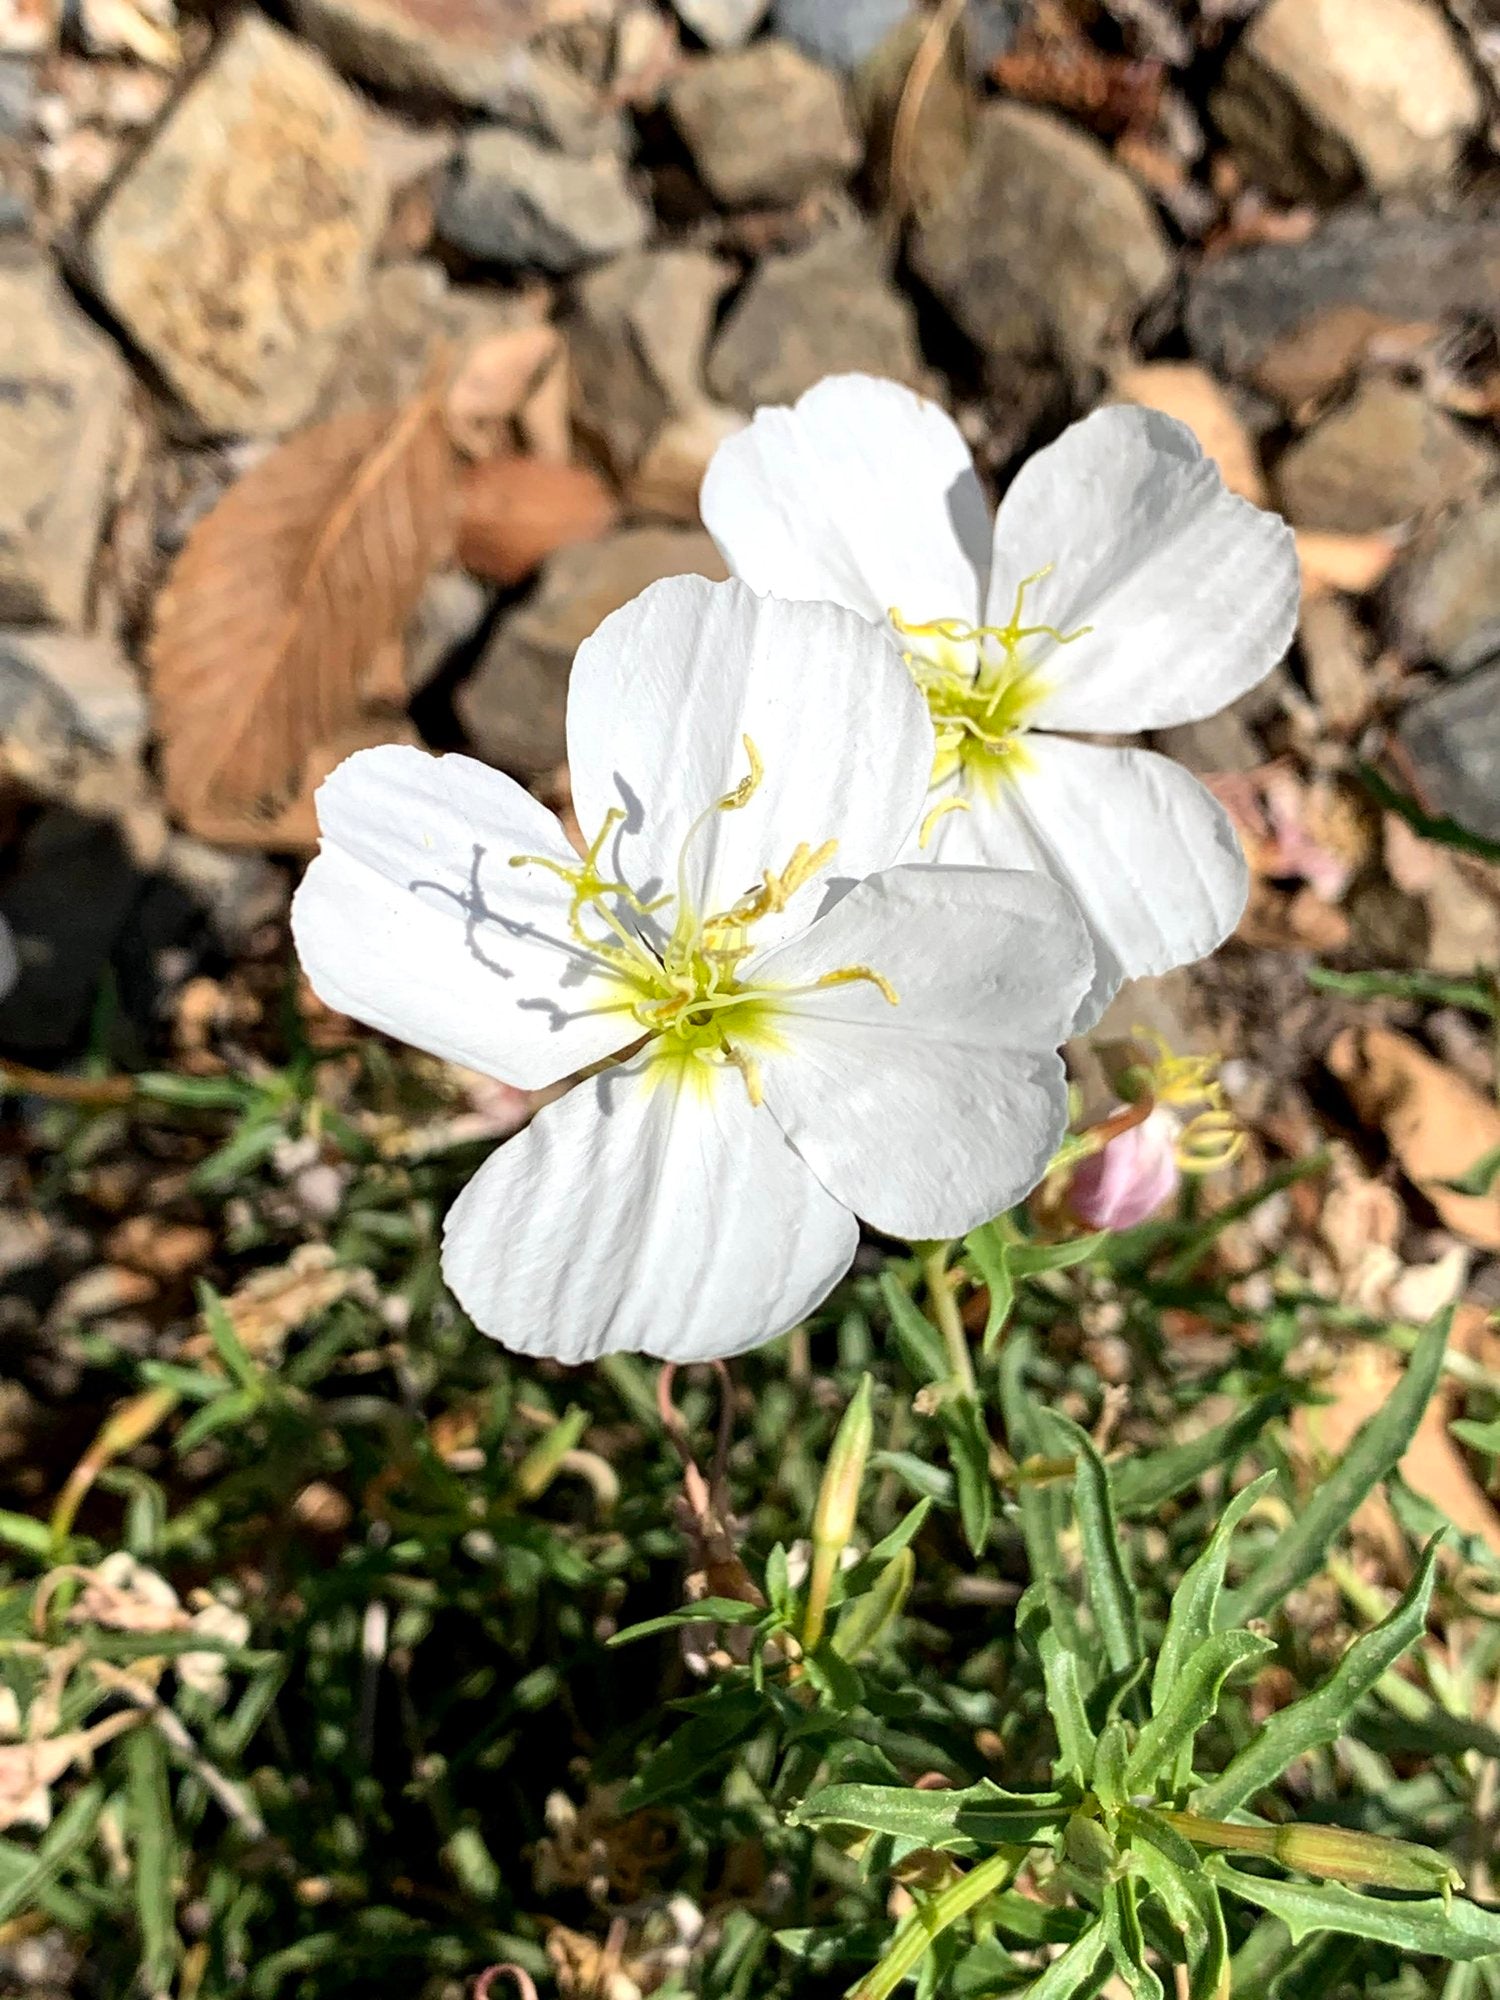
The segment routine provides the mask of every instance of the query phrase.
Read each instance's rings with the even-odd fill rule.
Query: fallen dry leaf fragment
[[[1500,1142],[1500,1108],[1402,1034],[1383,1027],[1342,1030],[1328,1050],[1327,1067],[1343,1084],[1360,1118],[1381,1129],[1406,1175],[1428,1199],[1446,1227],[1481,1249],[1500,1250],[1500,1192],[1478,1197],[1460,1194],[1443,1184],[1463,1175]]]
[[[547,556],[563,546],[600,537],[619,520],[619,506],[600,478],[585,467],[555,464],[517,455],[487,459],[467,469],[461,481],[461,510],[457,539],[458,560],[473,573],[504,585],[515,585],[534,573]]]
[[[444,407],[449,434],[460,452],[480,460],[509,448],[512,424],[561,355],[561,338],[556,328],[545,323],[508,328],[479,340],[462,359],[447,390]]]
[[[1188,362],[1165,361],[1137,364],[1121,369],[1114,378],[1114,393],[1127,402],[1170,416],[1189,426],[1208,457],[1215,462],[1229,489],[1260,506],[1266,503],[1267,491],[1255,444],[1226,389],[1202,368]]]
[[[1300,566],[1304,601],[1333,590],[1360,597],[1373,591],[1389,571],[1405,538],[1394,530],[1363,533],[1299,530],[1294,537]]]
[[[167,802],[192,831],[208,838],[259,845],[297,844],[302,836],[285,816],[307,797],[311,764],[320,753],[354,738],[389,740],[396,718],[376,719],[368,711],[394,693],[391,644],[400,637],[430,574],[446,554],[452,536],[453,455],[436,394],[427,394],[401,409],[346,414],[306,430],[279,446],[236,483],[193,532],[178,559],[160,604],[151,652],[152,688]]]

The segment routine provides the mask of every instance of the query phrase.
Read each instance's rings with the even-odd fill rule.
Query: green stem
[[[958,1306],[947,1261],[951,1243],[943,1242],[924,1249],[921,1266],[932,1318],[943,1337],[951,1368],[953,1384],[964,1394],[976,1398],[977,1387],[967,1335]]]
[[[939,1934],[989,1896],[1005,1888],[1013,1878],[1026,1851],[1014,1848],[1002,1848],[974,1867],[937,1896],[919,1905],[899,1926],[881,1960],[851,1993],[850,2000],[884,2000],[914,1970]]]

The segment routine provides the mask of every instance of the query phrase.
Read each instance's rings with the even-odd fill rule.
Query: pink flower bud
[[[1093,1229],[1129,1229],[1153,1215],[1172,1195],[1179,1185],[1180,1173],[1176,1152],[1179,1123],[1169,1111],[1157,1108],[1141,1123],[1113,1137],[1100,1151],[1084,1159],[1074,1172],[1067,1194],[1068,1206],[1078,1221]]]

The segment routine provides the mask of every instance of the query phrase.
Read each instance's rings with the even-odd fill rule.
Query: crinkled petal
[[[805,986],[840,968],[863,966],[880,973],[896,992],[896,1005],[865,980],[818,987],[778,1007],[775,1045],[755,1052],[767,1105],[827,1189],[876,1228],[910,1239],[956,1236],[1014,1204],[1040,1180],[1064,1132],[1067,1107],[1064,1073],[1057,1051],[1092,975],[1092,956],[1084,923],[1070,896],[1040,874],[913,865],[888,870],[862,883],[802,937],[764,956],[745,972],[756,985]]]
[[[1287,651],[1294,629],[1300,592],[1293,533],[1280,518],[1231,493],[1186,426],[1156,411],[1115,406],[1096,412],[1025,463],[1002,502],[996,524],[987,623],[1006,624],[1019,582],[1051,566],[1024,594],[1024,624],[1051,624],[1065,635],[1091,628],[1065,645],[1035,642],[1047,693],[1029,721],[1041,729],[1135,732],[1210,716],[1254,687]]]
[[[1158,974],[1209,955],[1231,933],[1244,909],[1249,871],[1228,815],[1197,779],[1167,757],[1139,749],[1101,747],[1034,733],[1025,738],[1026,763],[1000,788],[966,791],[971,810],[947,814],[937,825],[932,851],[940,862],[1042,869],[1074,893],[1094,934],[1096,978],[1073,1032],[1091,1028],[1123,979]]]
[[[568,741],[575,810],[586,836],[593,839],[611,808],[628,815],[605,851],[609,868],[644,897],[675,890],[686,839],[683,884],[698,916],[719,914],[756,887],[765,870],[782,871],[798,846],[837,841],[836,852],[781,927],[782,934],[811,919],[831,877],[857,878],[893,860],[921,811],[934,745],[927,710],[893,648],[871,624],[839,606],[763,599],[742,584],[679,576],[657,583],[602,624],[575,657],[569,698]],[[763,775],[748,802],[733,811],[714,810],[749,774],[747,737],[763,763]]]
[[[826,1296],[851,1263],[859,1234],[853,1216],[826,1192],[787,1142],[768,1110],[753,1108],[739,1073],[653,1063],[650,1050],[577,1086],[493,1154],[450,1209],[444,1236],[443,1275],[477,1327],[508,1347],[577,1364],[614,1351],[638,1351],[683,1363],[728,1356],[768,1341],[795,1325]]]
[[[512,854],[539,854],[577,865],[555,817],[508,778],[462,755],[435,757],[403,745],[361,750],[338,767],[315,795],[323,842],[293,901],[292,934],[307,977],[324,1003],[406,1042],[523,1088],[543,1087],[624,1047],[641,1033],[615,980],[574,941],[568,925],[569,890],[559,877],[539,867],[511,867]]]
[[[786,598],[830,600],[882,621],[893,606],[911,621],[945,617],[976,622],[989,558],[989,512],[963,436],[940,406],[891,381],[855,374],[825,378],[790,407],[762,407],[749,426],[717,447],[699,495],[701,516],[734,573],[758,591]]]

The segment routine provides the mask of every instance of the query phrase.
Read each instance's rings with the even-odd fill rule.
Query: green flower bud
[[[812,1566],[802,1636],[803,1651],[812,1652],[822,1637],[832,1584],[840,1559],[856,1528],[861,1484],[873,1437],[872,1378],[865,1374],[837,1429],[819,1492],[812,1525]]]

